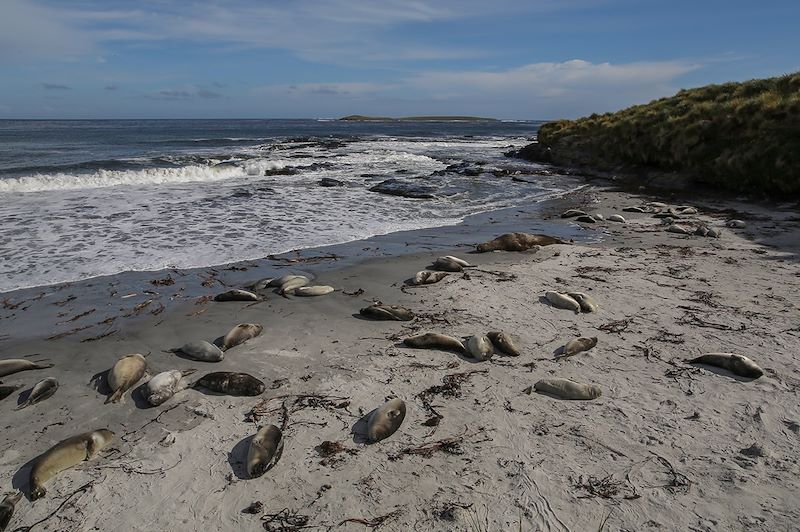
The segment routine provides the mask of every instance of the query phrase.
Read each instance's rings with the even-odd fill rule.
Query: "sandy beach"
[[[214,275],[188,275],[167,271],[20,292],[5,299],[0,317],[1,357],[50,361],[53,369],[15,373],[0,380],[25,387],[0,402],[0,490],[29,492],[28,475],[33,459],[66,437],[104,427],[117,436],[97,457],[49,481],[43,500],[20,500],[7,530],[573,530],[794,530],[799,520],[800,360],[800,218],[796,204],[760,205],[732,200],[658,198],[590,186],[533,211],[515,210],[487,214],[465,225],[419,232],[413,253],[396,253],[410,235],[391,236],[369,254],[357,254],[375,243],[355,243],[341,260],[324,259],[329,250],[305,250],[298,257],[323,257],[311,262],[271,261],[275,273],[306,272],[338,290],[324,297],[284,298],[274,294],[257,303],[209,301],[209,296],[271,274],[262,266],[217,268]],[[193,379],[211,371],[243,371],[262,379],[268,389],[260,397],[235,397],[185,389],[159,407],[148,407],[139,394],[145,377],[121,404],[104,404],[103,373],[129,352],[147,355],[148,372],[195,368]],[[420,332],[438,332],[461,338],[493,330],[510,332],[523,352],[518,358],[497,354],[483,363],[446,351],[407,348],[401,339]],[[165,351],[189,341],[214,340],[242,322],[263,324],[264,334],[226,352],[223,362],[203,364]],[[696,206],[700,214],[684,216],[687,228],[705,223],[722,229],[720,239],[668,233],[659,218],[622,209],[656,200]],[[249,479],[244,465],[250,436],[267,423],[284,426],[284,452],[276,466],[259,478]],[[353,430],[361,418],[393,396],[404,399],[408,410],[400,430],[384,441],[366,445]],[[471,253],[476,243],[513,230],[553,234],[574,241],[525,252]],[[554,376],[600,386],[603,396],[591,401],[563,401],[530,389],[538,380]],[[430,286],[408,287],[402,283],[440,255],[456,255],[477,266]],[[684,362],[708,352],[735,352],[751,357],[765,373],[753,381],[719,369]],[[543,297],[547,290],[588,292],[598,302],[599,312],[578,314],[552,307]],[[418,316],[408,323],[363,320],[357,312],[375,301],[406,306]],[[23,410],[13,410],[35,383],[52,375],[61,385],[53,397]],[[628,223],[602,222],[582,227],[559,214],[570,207],[606,215],[623,214]],[[577,336],[598,337],[596,348],[560,359],[558,349]],[[745,221],[744,229],[723,227],[730,217]]]

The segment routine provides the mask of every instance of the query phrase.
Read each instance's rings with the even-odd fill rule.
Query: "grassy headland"
[[[635,106],[614,113],[596,114],[575,120],[560,120],[542,125],[538,133],[538,142],[525,147],[517,154],[524,158],[567,166],[581,166],[632,173],[652,171],[680,175],[695,183],[736,191],[761,192],[769,195],[800,194],[800,72],[784,76],[682,90],[674,96]]]

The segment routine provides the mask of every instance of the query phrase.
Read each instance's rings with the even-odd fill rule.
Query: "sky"
[[[800,70],[800,0],[459,0],[0,0],[0,118],[327,118],[353,114],[392,116],[426,115],[471,115],[510,119],[555,119],[611,111],[670,95],[682,88],[785,74]]]

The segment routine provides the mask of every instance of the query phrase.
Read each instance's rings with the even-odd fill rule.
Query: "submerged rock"
[[[334,187],[345,186],[344,182],[336,179],[330,178],[322,178],[316,183],[320,186],[325,187]]]
[[[384,181],[370,188],[370,191],[384,194],[417,199],[433,199],[433,188],[419,185],[415,185],[392,178]]]

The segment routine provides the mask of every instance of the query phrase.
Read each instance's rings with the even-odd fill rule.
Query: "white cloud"
[[[13,63],[26,61],[30,59],[72,58],[92,53],[96,49],[93,40],[87,35],[64,21],[57,11],[40,6],[33,2],[21,0],[2,0],[0,7],[0,62]]]

